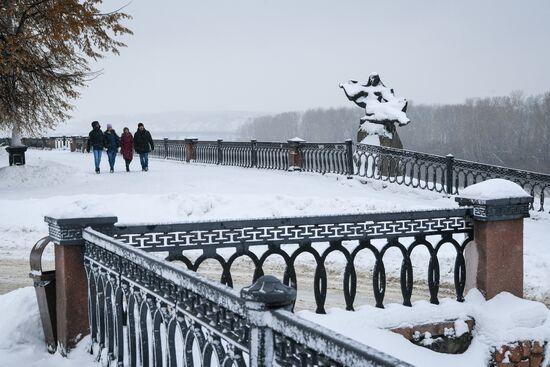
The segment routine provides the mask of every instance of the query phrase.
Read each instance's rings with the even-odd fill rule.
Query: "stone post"
[[[512,182],[500,179],[493,179],[465,188],[456,200],[461,206],[473,206],[474,242],[468,245],[465,252],[466,270],[466,291],[472,288],[478,288],[488,300],[501,292],[509,292],[519,297],[523,297],[523,278],[524,274],[523,253],[523,219],[529,216],[529,206],[533,199],[518,185]]]
[[[248,314],[248,318],[251,322],[249,351],[250,349],[250,366],[272,366],[274,363],[274,339],[272,330],[269,326],[269,311],[276,309],[286,309],[290,311],[296,299],[296,290],[283,284],[274,276],[267,275],[261,277],[252,285],[241,290],[241,296],[246,302],[246,306]]]
[[[194,138],[188,138],[184,139],[186,162],[194,161],[196,159],[196,155],[195,146],[197,143],[198,139]]]
[[[162,158],[167,159],[168,155],[168,138],[164,138],[163,140],[164,146],[164,157]]]
[[[88,314],[88,289],[87,278],[84,265],[84,242],[82,234],[84,228],[91,227],[105,233],[111,233],[114,225],[117,221],[117,217],[74,218],[60,219],[62,218],[44,217],[49,226],[49,237],[55,245],[56,293],[56,314],[58,345],[61,354],[65,357],[81,338],[90,333]]]
[[[302,152],[302,148],[305,142],[306,141],[300,138],[296,137],[295,138],[288,140],[288,156],[289,166],[288,171],[302,171],[302,163],[303,159]]]

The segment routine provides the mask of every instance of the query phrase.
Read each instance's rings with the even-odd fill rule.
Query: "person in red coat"
[[[133,137],[126,126],[123,130],[123,134],[121,135],[120,140],[121,152],[125,161],[126,165],[126,171],[128,172],[130,171],[129,166],[133,158],[133,152],[134,148]]]

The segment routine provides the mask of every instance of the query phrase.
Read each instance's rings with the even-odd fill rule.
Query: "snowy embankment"
[[[114,174],[106,173],[95,175],[91,155],[58,151],[28,150],[28,165],[21,167],[6,167],[7,161],[6,153],[0,149],[0,232],[3,244],[0,249],[1,261],[26,261],[31,247],[40,238],[47,235],[47,227],[43,221],[44,214],[84,216],[90,213],[102,213],[117,215],[120,223],[158,223],[237,218],[252,218],[330,214],[358,213],[456,207],[454,200],[438,194],[370,180],[364,183],[356,179],[348,180],[344,176],[264,170],[152,160],[150,172],[137,171],[140,162],[133,162],[134,172],[123,172],[123,163],[119,157],[118,168]],[[550,235],[550,214],[531,212],[532,217],[525,221],[525,295],[534,299],[550,301]],[[442,282],[452,281],[455,251],[443,248],[439,258]],[[428,260],[427,251],[414,251],[412,260],[417,281],[425,279]],[[401,261],[400,256],[388,256],[384,259],[388,275],[398,275]],[[365,256],[358,259],[359,270],[371,271],[374,258]],[[343,256],[330,258],[336,262],[344,261]],[[103,167],[108,165],[104,156]]]
[[[356,213],[456,207],[454,200],[434,193],[373,181],[347,180],[344,176],[264,170],[152,160],[149,173],[138,171],[139,162],[133,162],[134,172],[123,172],[123,162],[119,159],[116,173],[93,174],[92,156],[68,152],[28,150],[26,167],[6,167],[7,161],[6,153],[0,149],[0,234],[2,241],[0,248],[0,261],[14,261],[25,265],[22,270],[24,278],[30,249],[37,240],[47,234],[47,227],[43,221],[44,215],[55,213],[65,216],[84,216],[94,213],[112,214],[118,216],[120,223],[162,223],[200,220]],[[90,357],[84,353],[84,341],[68,362],[56,356],[51,358],[45,353],[33,290],[28,288],[0,296],[0,330],[7,330],[0,341],[0,358],[10,354],[22,366],[42,366],[87,365]],[[532,213],[532,218],[525,221],[525,293],[529,298],[550,300],[550,235],[550,216],[546,213]],[[427,251],[414,253],[415,278],[422,279],[428,264]],[[441,253],[440,259],[442,280],[452,279],[453,253]],[[401,258],[397,256],[384,260],[389,274],[398,274]],[[344,328],[347,322],[326,321],[321,316],[302,314],[339,330],[340,322]],[[372,259],[361,263],[364,272],[372,270]],[[377,315],[368,313],[361,320],[378,319]],[[379,331],[393,340],[400,337],[385,331]],[[0,286],[8,276],[0,271]],[[485,355],[485,349],[480,347],[478,356]],[[335,320],[345,320],[348,316],[338,316]],[[105,156],[102,163],[104,170],[107,165]],[[369,342],[352,333],[352,337]]]

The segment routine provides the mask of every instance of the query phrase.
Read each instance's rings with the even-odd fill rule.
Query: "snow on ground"
[[[519,341],[530,340],[538,341],[543,343],[550,340],[550,312],[543,304],[518,298],[508,293],[501,293],[487,302],[478,290],[471,290],[463,303],[448,299],[443,299],[440,305],[433,305],[426,301],[415,302],[411,308],[391,303],[384,310],[369,306],[364,306],[353,312],[333,308],[325,316],[308,311],[298,312],[300,316],[329,328],[358,341],[392,355],[415,366],[432,367],[440,366],[453,367],[482,367],[488,365],[492,347],[498,346]],[[474,329],[472,342],[467,351],[461,354],[453,355],[439,353],[414,345],[403,337],[388,330],[390,328],[404,327],[456,319],[463,320],[468,317],[474,318],[476,324]],[[547,351],[546,361],[550,358],[550,351]]]
[[[58,213],[86,216],[96,213],[115,214],[119,219],[119,223],[160,223],[202,220],[355,213],[456,207],[454,200],[438,194],[375,181],[347,180],[344,176],[264,170],[176,162],[151,159],[149,173],[138,171],[139,162],[134,160],[131,173],[124,172],[123,163],[119,157],[115,173],[94,174],[91,155],[58,151],[28,150],[27,165],[22,167],[7,167],[7,154],[0,148],[0,259],[27,261],[30,249],[37,240],[47,234],[47,227],[43,220],[44,215]],[[21,366],[46,366],[85,365],[89,359],[82,342],[69,361],[47,355],[40,330],[33,289],[21,289],[0,297],[0,329],[3,335],[14,335],[13,339],[0,336],[0,355],[4,358],[6,350],[15,351],[14,356]],[[550,214],[533,212],[532,217],[525,222],[525,290],[527,297],[550,300],[550,236]],[[443,252],[440,258],[442,280],[452,279],[453,253]],[[420,269],[427,269],[427,252],[413,253],[413,263]],[[385,259],[387,273],[398,274],[401,257]],[[372,257],[361,263],[368,271],[372,265]],[[107,172],[107,161],[104,155],[102,163],[102,170]],[[7,310],[24,310],[16,314]],[[483,352],[483,346],[472,346]],[[0,271],[0,283],[4,282]]]
[[[64,358],[59,354],[50,355],[47,351],[42,330],[35,293],[32,287],[21,288],[4,295],[0,295],[0,348],[0,366],[38,367],[97,367],[98,365],[86,350],[89,346],[90,342],[89,336],[85,337],[71,353],[68,358]]]
[[[84,216],[96,213],[113,214],[119,217],[119,223],[159,223],[201,220],[356,213],[456,207],[454,200],[435,193],[369,180],[364,183],[357,179],[349,180],[339,175],[326,175],[198,164],[192,164],[152,159],[149,173],[138,171],[139,162],[133,161],[131,173],[124,172],[123,161],[119,158],[115,173],[94,174],[92,156],[64,151],[43,151],[30,149],[27,154],[27,165],[22,167],[6,167],[7,161],[6,153],[0,149],[0,178],[0,233],[3,241],[0,251],[0,259],[27,259],[31,247],[40,238],[47,234],[47,227],[43,220],[44,215],[60,213]],[[550,246],[550,215],[533,211],[525,223],[525,288],[527,296],[540,300],[550,300],[550,254],[547,250]],[[449,246],[443,248],[439,258],[442,281],[452,282],[455,251]],[[412,254],[412,261],[415,268],[415,280],[426,280],[427,252],[420,249]],[[401,256],[385,256],[385,263],[388,274],[399,275]],[[356,261],[365,269],[372,269],[374,258],[366,253],[360,255]],[[342,262],[345,258],[331,255],[330,261]],[[102,162],[103,172],[108,169],[105,155]]]

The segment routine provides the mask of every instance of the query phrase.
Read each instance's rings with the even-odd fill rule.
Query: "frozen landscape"
[[[119,223],[170,223],[203,220],[357,213],[456,207],[455,198],[371,180],[348,179],[338,175],[277,171],[151,160],[149,172],[133,171],[129,173],[123,171],[123,162],[119,162],[115,173],[94,174],[91,155],[61,151],[43,151],[30,149],[27,155],[27,166],[6,167],[7,158],[4,150],[0,153],[0,205],[2,216],[0,227],[3,243],[0,249],[0,261],[3,269],[9,269],[9,274],[2,274],[2,293],[23,286],[28,286],[0,296],[0,330],[9,330],[0,340],[0,354],[7,361],[27,366],[35,366],[94,365],[86,351],[88,340],[84,339],[68,360],[47,354],[43,341],[34,292],[27,277],[29,250],[36,241],[47,234],[47,227],[43,220],[44,215],[81,216],[107,214],[119,216]],[[439,308],[424,301],[417,301],[412,309],[390,304],[386,313],[367,305],[354,312],[334,309],[324,316],[301,310],[300,315],[415,364],[419,361],[430,361],[428,365],[483,366],[489,357],[488,345],[495,341],[511,341],[521,333],[522,328],[538,325],[539,340],[548,340],[550,333],[548,311],[539,304],[519,300],[510,295],[485,303],[478,294],[470,294],[463,305],[447,298]],[[480,329],[467,353],[455,356],[442,355],[412,345],[401,337],[381,328],[427,319],[427,314],[441,320],[455,314],[475,315]],[[546,235],[550,226],[549,213],[531,212],[531,217],[525,221],[525,290],[526,298],[550,303],[550,254],[545,250],[550,244]],[[511,313],[501,317],[511,320],[509,325],[495,332],[492,328],[491,310],[503,307]],[[452,282],[453,253],[440,253],[442,282]],[[418,272],[427,267],[427,253],[417,252],[413,258],[416,279],[426,279]],[[388,274],[398,274],[401,258],[385,260]],[[372,260],[362,259],[357,270],[368,272],[372,267]],[[519,316],[526,313],[531,315],[526,319]],[[357,327],[357,320],[363,320],[361,326]]]

